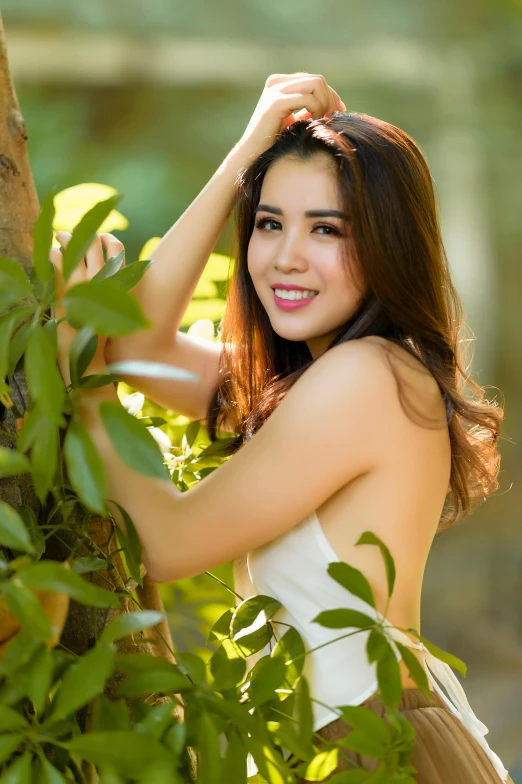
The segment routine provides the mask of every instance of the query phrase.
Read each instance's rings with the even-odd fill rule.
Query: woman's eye
[[[325,224],[320,224],[313,227],[314,232],[317,229],[325,229],[329,232],[324,236],[331,236],[332,234],[342,236],[338,229],[332,226]],[[280,225],[279,222],[272,219],[265,218],[261,219],[255,224],[257,229],[264,229],[266,225],[270,223]]]

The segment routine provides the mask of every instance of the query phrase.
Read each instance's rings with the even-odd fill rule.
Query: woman
[[[231,450],[238,453],[185,494],[167,482],[135,474],[117,457],[102,427],[97,409],[100,399],[118,400],[112,386],[83,392],[78,408],[104,458],[109,478],[109,496],[130,511],[143,544],[145,565],[153,579],[169,582],[236,558],[240,594],[268,593],[283,603],[277,619],[296,626],[311,649],[336,635],[311,621],[322,610],[347,605],[368,611],[368,606],[342,589],[325,572],[330,561],[344,560],[362,571],[370,582],[378,609],[395,627],[420,629],[420,600],[424,567],[434,537],[497,487],[500,408],[485,401],[482,389],[469,380],[460,355],[461,309],[444,254],[430,172],[420,149],[404,131],[373,117],[342,113],[347,108],[321,75],[300,74],[270,76],[244,135],[197,198],[157,246],[154,263],[134,291],[153,327],[139,334],[100,344],[87,373],[105,372],[107,362],[133,358],[166,362],[198,374],[200,384],[127,376],[128,383],[159,404],[206,423],[213,439],[218,425],[237,436]],[[409,646],[427,669],[433,700],[428,703],[401,660],[403,697],[399,708],[416,728],[415,750],[411,762],[418,770],[418,782],[444,784],[510,781],[505,768],[483,738],[487,730],[472,712],[456,678],[411,637],[397,630],[397,639]],[[315,728],[328,740],[349,732],[330,705],[363,704],[382,714],[374,669],[368,664],[363,633],[310,653],[306,667],[315,708]],[[178,331],[183,314],[234,203],[237,209],[236,262],[218,343],[200,341]],[[67,285],[90,278],[103,267],[103,245],[111,257],[123,247],[110,235],[100,235]],[[397,568],[396,586],[389,604],[385,574],[377,550],[355,545],[365,530],[373,531],[389,547]],[[71,327],[60,325],[60,367],[67,383]],[[360,766],[372,770],[372,760],[355,756]],[[449,701],[433,678],[434,672],[451,695]],[[53,262],[60,274],[61,253],[53,250]]]

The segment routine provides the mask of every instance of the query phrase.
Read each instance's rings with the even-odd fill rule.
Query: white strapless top
[[[302,522],[281,536],[249,553],[246,559],[251,594],[264,594],[275,598],[283,605],[272,619],[295,627],[302,637],[307,651],[303,673],[308,680],[314,713],[314,731],[318,730],[339,717],[340,713],[334,707],[341,705],[359,705],[377,691],[376,663],[369,664],[366,652],[368,629],[315,650],[311,650],[350,631],[350,629],[329,629],[311,621],[322,611],[343,607],[357,610],[385,623],[391,640],[421,651],[430,689],[440,695],[451,712],[457,716],[487,754],[502,781],[506,781],[508,774],[499,757],[490,748],[485,738],[488,728],[476,717],[456,676],[450,666],[433,656],[421,642],[415,643],[404,633],[388,622],[376,609],[346,590],[327,574],[328,563],[341,561],[331,546],[320,524],[317,514],[313,512]],[[277,640],[287,628],[276,623],[273,629]],[[392,642],[392,647],[399,661],[401,653]],[[444,686],[448,696],[441,689],[435,678]],[[258,656],[269,652],[268,648]]]

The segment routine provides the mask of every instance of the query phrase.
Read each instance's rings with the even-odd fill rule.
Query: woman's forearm
[[[151,321],[152,327],[142,332],[108,341],[105,357],[111,362],[131,356],[135,349],[143,349],[150,345],[170,344],[179,329],[184,314],[191,300],[200,277],[233,208],[238,173],[250,164],[257,154],[254,149],[240,141],[232,150],[197,197],[165,235],[153,252],[154,262],[133,290],[133,294],[138,298],[145,316]]]
[[[100,454],[106,470],[108,507],[118,526],[125,534],[125,523],[117,507],[110,501],[115,501],[127,511],[134,523],[143,548],[143,562],[152,579],[157,579],[157,564],[164,560],[165,549],[174,538],[175,508],[177,497],[183,495],[168,478],[157,479],[139,474],[125,464],[114,448],[104,427],[99,412],[99,404],[105,401],[120,402],[112,386],[97,390],[89,390],[90,395],[84,393],[75,406],[76,413],[88,431]],[[168,531],[165,521],[169,520]]]

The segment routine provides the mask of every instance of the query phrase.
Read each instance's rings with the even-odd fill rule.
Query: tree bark
[[[38,199],[30,167],[26,144],[27,134],[9,67],[2,18],[0,13],[0,257],[9,257],[18,261],[29,277],[32,267],[33,227],[39,211]],[[127,612],[137,608],[130,597],[122,599],[122,610],[93,609],[72,601],[61,643],[79,656],[91,647],[107,623],[119,612]],[[17,510],[23,505],[30,506],[39,520],[44,512],[34,491],[29,473],[20,476],[0,478],[0,498]],[[63,561],[69,557],[72,550],[78,555],[89,555],[91,551],[74,530],[75,523],[80,528],[81,515],[79,505],[71,516],[71,530],[60,531],[60,538],[54,536],[49,538],[44,558]],[[91,521],[89,535],[91,544],[106,556],[116,547],[112,542],[113,527],[110,521],[95,516]],[[28,394],[22,358],[13,374],[11,398],[22,415],[27,409]],[[146,635],[140,634],[123,641],[121,647],[127,652],[136,651],[160,655],[172,660],[172,655],[164,643],[152,645],[144,639]],[[124,588],[128,579],[121,559],[117,556],[113,560],[114,567],[111,572],[94,574],[92,580],[107,589],[109,579],[120,589]],[[0,428],[10,435],[0,434],[0,446],[14,448],[16,435],[16,422],[12,409],[4,408],[1,415]],[[147,589],[139,599],[146,609],[159,609],[163,612],[163,606],[156,587],[147,580]],[[161,631],[171,646],[170,634],[165,622]],[[64,522],[59,513],[52,520],[57,523]],[[152,603],[151,608],[146,605],[149,596]]]

